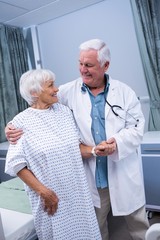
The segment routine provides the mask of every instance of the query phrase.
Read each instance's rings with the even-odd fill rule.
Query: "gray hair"
[[[97,59],[101,66],[102,67],[106,62],[110,62],[111,58],[110,51],[108,47],[105,42],[99,39],[93,39],[88,41],[87,41],[83,43],[79,46],[80,51],[85,51],[93,49],[93,50],[97,50],[97,57],[98,55]]]
[[[20,93],[21,95],[27,102],[30,106],[34,104],[37,98],[32,94],[35,93],[40,93],[42,90],[42,86],[46,81],[51,80],[55,81],[55,74],[49,70],[45,69],[33,69],[35,70],[30,70],[26,72],[21,76],[19,85],[20,89]]]

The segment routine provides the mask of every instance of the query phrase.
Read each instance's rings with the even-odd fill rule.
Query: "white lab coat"
[[[115,116],[107,103],[105,107],[106,131],[107,139],[114,137],[117,143],[117,151],[108,157],[108,179],[111,203],[113,215],[127,215],[142,207],[145,203],[145,199],[142,170],[141,157],[139,153],[138,155],[139,146],[143,137],[144,125],[145,121],[142,113],[140,104],[133,90],[125,84],[119,81],[109,78],[110,85],[107,100],[112,105],[120,105],[125,111],[119,109],[115,112],[119,113],[120,117]],[[67,105],[73,112],[75,119],[80,130],[81,136],[85,144],[95,146],[91,131],[91,124],[92,122],[90,114],[91,110],[91,103],[89,95],[87,91],[81,91],[82,79],[78,77],[78,79],[60,86],[58,95],[60,103]],[[92,195],[94,206],[100,207],[100,201],[95,182],[95,174],[96,162],[94,157],[83,161]],[[136,128],[135,125],[136,122],[131,115],[139,121]],[[128,110],[129,114],[125,113]],[[119,117],[125,118],[123,120]]]

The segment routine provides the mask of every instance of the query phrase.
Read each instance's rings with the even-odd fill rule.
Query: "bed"
[[[33,216],[32,215],[28,197],[24,189],[24,186],[22,181],[17,177],[1,183],[0,186],[0,240],[35,240],[37,239],[36,232],[34,226]]]

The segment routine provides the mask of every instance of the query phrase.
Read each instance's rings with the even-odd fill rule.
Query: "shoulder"
[[[66,106],[60,103],[56,103],[52,105],[52,107],[54,110],[54,111],[58,112],[62,112],[70,114],[72,114],[72,112],[69,107]]]
[[[135,105],[140,104],[140,103],[137,96],[135,91],[128,85],[125,83],[118,80],[112,79],[110,81],[110,87],[111,93],[110,97],[113,97],[113,95],[116,97],[117,101],[117,105],[118,103],[118,102],[123,101],[121,102],[127,105]]]
[[[66,92],[82,85],[82,79],[81,78],[77,78],[77,79],[64,84],[59,86],[59,90],[58,94],[62,92]]]
[[[112,89],[116,89],[116,88],[120,90],[120,91],[133,92],[134,94],[134,91],[130,86],[125,83],[120,81],[120,80],[110,78],[109,81],[111,90]]]
[[[27,109],[26,109],[23,111],[19,113],[15,116],[11,122],[12,122],[15,127],[22,127],[24,124],[29,115],[30,111],[28,107]]]
[[[57,92],[59,102],[61,102],[63,104],[69,106],[72,110],[71,103],[75,102],[75,98],[80,91],[81,93],[82,80],[83,79],[79,78],[75,80],[67,83],[63,85],[62,84],[59,88],[58,94]]]
[[[60,103],[55,103],[57,104],[53,104],[53,110],[55,115],[56,113],[57,118],[60,119],[60,117],[63,121],[64,122],[73,122],[74,120],[73,113],[69,107]]]

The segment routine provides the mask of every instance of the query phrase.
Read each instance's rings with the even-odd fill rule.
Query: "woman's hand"
[[[54,191],[50,190],[52,189],[44,188],[40,195],[40,197],[41,197],[44,210],[44,211],[48,213],[48,215],[52,215],[56,212],[58,208],[58,204],[59,200],[57,196]]]
[[[48,188],[40,182],[30,170],[25,167],[17,173],[18,177],[22,179],[25,183],[39,195],[42,201],[43,209],[49,214],[47,215],[52,215],[56,212],[58,208],[58,204],[59,200],[57,196],[54,191]]]

